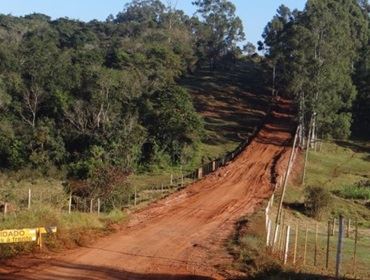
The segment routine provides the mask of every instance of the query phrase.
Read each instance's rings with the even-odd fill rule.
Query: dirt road
[[[122,230],[87,247],[74,250],[27,269],[22,269],[7,275],[0,275],[0,279],[144,279],[224,279],[227,266],[233,261],[225,247],[225,243],[233,232],[235,224],[242,216],[253,212],[272,194],[274,178],[282,173],[287,163],[289,147],[285,145],[291,140],[291,132],[293,125],[289,113],[290,103],[281,100],[268,122],[249,146],[233,162],[198,182],[132,215],[129,223]]]

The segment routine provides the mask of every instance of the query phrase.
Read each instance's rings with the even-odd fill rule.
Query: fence
[[[370,279],[370,231],[367,229],[360,229],[356,218],[346,217],[340,216],[329,221],[325,224],[319,223],[313,224],[304,224],[297,219],[294,223],[292,219],[288,220],[282,207],[282,203],[284,199],[285,188],[297,154],[296,141],[300,129],[298,126],[289,162],[284,177],[277,177],[274,192],[267,203],[265,210],[266,244],[267,249],[278,259],[285,265],[299,266],[305,268],[316,271],[317,273],[335,276],[337,278],[350,276],[353,279]],[[279,198],[279,204],[274,209],[274,200],[278,194],[277,189],[282,192]]]
[[[266,210],[266,245],[269,251],[285,265],[290,265],[310,268],[312,270],[334,276],[338,278],[348,276],[355,279],[370,279],[370,236],[369,231],[360,229],[356,219],[346,218],[340,216],[329,221],[325,224],[320,223],[312,224],[304,224],[299,222],[285,221],[284,214],[280,225],[275,223],[270,217],[270,213]],[[272,234],[277,226],[277,234]],[[267,208],[268,210],[272,202],[270,201]]]
[[[233,150],[222,157],[209,162],[203,165],[192,172],[185,174],[181,172],[180,176],[175,177],[171,174],[169,180],[161,183],[149,185],[139,189],[135,188],[127,190],[127,192],[121,199],[121,201],[108,201],[100,197],[89,198],[85,198],[72,193],[67,195],[64,191],[54,191],[49,188],[42,190],[35,188],[25,188],[16,194],[0,192],[0,210],[5,216],[9,212],[22,211],[20,210],[31,209],[34,205],[41,204],[50,204],[62,211],[67,211],[70,213],[74,211],[95,213],[96,211],[98,214],[108,208],[107,205],[119,205],[120,208],[135,206],[141,203],[153,201],[163,197],[201,179],[209,174],[226,165],[235,158],[248,146],[269,117],[271,113],[272,107],[269,107],[264,118],[261,121],[258,126],[254,128],[250,135]]]

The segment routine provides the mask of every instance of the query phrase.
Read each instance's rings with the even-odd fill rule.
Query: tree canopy
[[[209,59],[213,61],[219,60],[235,51],[236,44],[244,37],[242,22],[235,14],[235,7],[230,1],[220,0],[194,1],[201,18],[188,16],[182,11],[156,0],[132,0],[115,16],[111,15],[104,21],[83,22],[66,18],[52,19],[46,15],[36,13],[20,17],[0,14],[0,168],[13,170],[25,168],[36,169],[46,173],[54,167],[67,171],[69,177],[80,179],[89,178],[110,166],[128,171],[163,164],[182,164],[192,161],[203,133],[203,121],[196,112],[189,94],[177,82],[185,74]]]
[[[318,133],[323,137],[346,138],[351,134],[353,103],[356,99],[357,91],[361,90],[354,82],[353,78],[356,71],[356,65],[361,61],[360,54],[362,49],[368,47],[368,14],[364,12],[361,4],[355,0],[344,0],[340,1],[328,0],[308,0],[305,8],[302,12],[296,11],[290,11],[286,6],[280,6],[275,17],[267,25],[263,34],[264,42],[260,44],[260,50],[264,50],[276,69],[276,89],[283,94],[296,98],[300,111],[300,121],[308,126],[311,122],[315,127],[314,135]]]

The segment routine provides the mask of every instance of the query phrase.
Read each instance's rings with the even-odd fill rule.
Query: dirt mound
[[[233,231],[236,223],[242,216],[253,212],[273,192],[274,180],[281,175],[288,160],[293,125],[290,111],[291,102],[281,100],[277,105],[270,119],[247,149],[243,152],[231,163],[192,185],[132,215],[129,223],[120,231],[88,247],[82,248],[57,257],[40,265],[14,272],[21,263],[14,262],[13,270],[7,275],[0,276],[0,279],[225,279],[224,270],[231,264],[232,260],[225,247],[225,243]]]

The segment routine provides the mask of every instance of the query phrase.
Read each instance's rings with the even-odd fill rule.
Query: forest
[[[321,138],[344,139],[351,137],[370,140],[370,50],[369,3],[363,0],[308,0],[303,11],[294,10],[282,5],[266,27],[257,52],[252,43],[246,43],[241,19],[236,14],[236,6],[229,0],[193,0],[198,12],[193,17],[158,0],[133,0],[116,15],[109,15],[106,20],[85,22],[64,18],[54,19],[42,14],[32,14],[22,17],[0,14],[0,169],[5,172],[26,169],[36,170],[46,175],[56,170],[69,178],[84,180],[113,169],[117,172],[139,172],[166,163],[177,165],[190,163],[197,152],[197,146],[202,141],[204,126],[202,118],[197,114],[191,97],[180,82],[183,76],[208,66],[209,70],[224,67],[227,72],[237,60],[259,57],[259,62],[267,69],[272,94],[294,99],[298,110],[297,120],[306,128],[301,132],[313,139]]]

